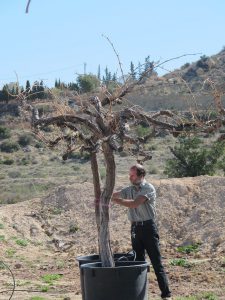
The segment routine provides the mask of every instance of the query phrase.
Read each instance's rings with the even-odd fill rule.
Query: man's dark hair
[[[144,168],[141,164],[137,164],[133,166],[129,169],[134,170],[136,170],[136,173],[138,177],[142,176],[145,177],[146,173],[145,169]]]

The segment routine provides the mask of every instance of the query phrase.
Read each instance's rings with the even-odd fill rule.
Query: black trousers
[[[167,277],[165,273],[160,252],[159,243],[159,237],[157,227],[153,220],[149,220],[141,224],[132,224],[131,229],[131,235],[132,247],[136,254],[136,261],[145,261],[145,249],[147,252],[149,257],[157,278],[158,284],[161,291],[161,297],[168,297],[172,295],[169,289]]]

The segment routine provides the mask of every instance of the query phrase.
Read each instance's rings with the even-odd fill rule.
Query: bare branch
[[[28,3],[27,4],[25,13],[28,13],[29,12],[29,8],[31,0],[28,0]]]
[[[110,37],[108,37],[103,34],[102,35],[103,37],[107,39],[107,40],[110,44],[112,46],[113,50],[117,57],[119,65],[123,80],[124,84],[126,84],[126,83],[122,67],[122,64],[120,60],[119,55],[116,50],[113,44],[109,38]]]
[[[90,121],[84,118],[76,116],[68,115],[61,115],[59,116],[46,118],[44,119],[40,119],[35,121],[34,124],[35,127],[40,126],[38,125],[43,126],[53,125],[62,126],[66,124],[64,123],[71,122],[75,124],[80,124],[78,123],[85,125],[87,129],[88,129],[98,136],[100,137],[102,136],[102,132],[98,129],[96,125],[95,125]]]

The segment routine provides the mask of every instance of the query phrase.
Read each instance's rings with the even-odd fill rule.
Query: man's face
[[[141,176],[137,176],[137,171],[134,169],[130,169],[129,174],[129,178],[131,183],[134,184],[139,184],[142,180],[143,177]]]

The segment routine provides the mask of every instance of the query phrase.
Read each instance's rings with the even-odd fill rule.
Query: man
[[[147,251],[156,275],[159,287],[161,291],[161,298],[167,300],[172,299],[168,284],[167,276],[166,276],[162,262],[159,246],[159,237],[157,228],[155,222],[155,218],[156,214],[155,209],[155,204],[156,192],[154,186],[146,182],[145,178],[146,172],[142,165],[136,164],[130,168],[129,177],[131,185],[122,189],[120,192],[113,193],[112,202],[128,207],[128,217],[131,222],[131,238],[133,250],[136,252],[136,261],[145,261],[145,250]]]

